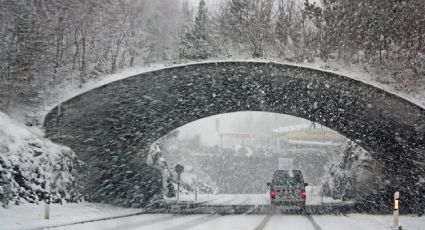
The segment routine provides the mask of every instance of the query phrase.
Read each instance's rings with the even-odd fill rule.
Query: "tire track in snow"
[[[32,230],[45,229],[51,229],[64,227],[76,225],[80,225],[95,222],[107,221],[110,220],[127,218],[146,214],[144,213],[137,213],[133,214],[122,216],[106,218],[102,218],[93,220],[82,221],[66,224],[50,226],[35,228]],[[171,216],[155,217],[151,219],[143,220],[139,222],[131,224],[127,225],[132,228],[133,227],[143,226],[153,224],[162,221],[166,221],[170,219],[176,218],[179,216],[169,215]],[[116,228],[111,228],[111,230],[118,229],[123,229],[119,227]],[[135,225],[137,226],[132,226]]]
[[[252,197],[248,197],[245,199],[239,204],[237,205],[251,205],[249,204],[253,199]],[[245,214],[249,214],[253,212],[256,208],[256,206],[254,206],[252,207],[245,212],[243,213]]]
[[[271,202],[269,197],[267,196],[262,197],[264,198],[265,204],[270,204]]]
[[[213,205],[211,206],[218,205],[224,205],[230,203],[232,203],[235,199],[236,201],[236,197],[228,197],[230,198],[218,199],[214,200],[206,203],[206,205]]]
[[[271,215],[267,215],[254,230],[263,230],[270,220],[272,216]]]
[[[253,199],[250,197],[245,198],[240,204],[236,204],[239,205],[246,205]]]
[[[322,230],[320,226],[314,219],[311,215],[306,215],[305,217],[307,218],[314,228],[316,230]]]
[[[144,226],[152,225],[155,224],[177,218],[181,217],[177,215],[170,215],[172,216],[167,216],[156,218],[146,220],[142,220],[138,222],[130,223],[125,225],[119,226],[112,228],[102,229],[105,230],[117,230],[126,229],[126,230],[138,228]]]
[[[201,224],[214,220],[220,217],[222,217],[221,216],[213,214],[214,215],[210,215],[198,218],[194,220],[189,221],[164,229],[165,230],[181,230],[188,229]]]

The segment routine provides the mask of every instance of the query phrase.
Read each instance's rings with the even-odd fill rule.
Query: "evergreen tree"
[[[274,1],[266,0],[253,1],[245,0],[232,0],[226,4],[226,7],[222,16],[221,23],[223,35],[229,38],[233,43],[235,48],[239,50],[247,50],[254,57],[262,57],[264,54],[266,43],[271,42],[271,18]]]
[[[275,1],[267,0],[259,0],[251,2],[252,6],[252,13],[250,13],[250,19],[249,23],[250,27],[249,31],[250,31],[248,38],[250,39],[250,44],[253,57],[258,58],[256,57],[261,57],[265,56],[267,43],[270,43],[272,39],[272,27],[271,23],[273,6]]]
[[[181,9],[182,15],[182,23],[179,34],[180,40],[179,53],[179,57],[180,59],[185,58],[187,58],[189,49],[192,46],[191,41],[187,35],[191,32],[193,25],[193,10],[188,0],[183,0]]]
[[[195,26],[194,31],[193,33],[195,38],[201,40],[205,40],[205,42],[208,38],[208,32],[207,28],[208,18],[208,13],[205,1],[203,0],[201,0],[199,4],[198,11],[197,15],[195,19]]]
[[[198,11],[195,20],[194,28],[189,32],[185,35],[183,42],[186,51],[185,58],[196,59],[206,59],[212,56],[212,49],[210,43],[208,23],[209,23],[207,6],[204,0],[201,0],[198,7]]]
[[[284,50],[288,48],[289,37],[291,32],[291,28],[293,21],[293,15],[294,3],[290,0],[285,6],[284,0],[279,0],[278,17],[275,28],[275,35],[278,41],[279,51],[278,49],[278,54],[280,57],[284,55],[286,51]]]
[[[201,59],[205,59],[211,56],[211,50],[209,42],[208,25],[208,12],[205,1],[201,0],[199,4],[198,11],[197,15],[195,19],[195,25],[193,33],[196,52],[195,58],[196,57]]]
[[[240,41],[238,42],[244,41],[244,37],[248,34],[247,33],[249,22],[250,12],[249,12],[252,5],[249,0],[231,0],[229,4],[229,9],[226,16],[228,17],[228,20],[224,23],[228,23],[229,29],[230,29],[229,34],[233,34],[232,38],[236,41]]]
[[[249,0],[231,0],[225,4],[220,17],[220,30],[221,36],[225,38],[232,43],[233,48],[239,50],[243,50],[243,46],[246,41],[247,31],[249,10],[250,4]]]

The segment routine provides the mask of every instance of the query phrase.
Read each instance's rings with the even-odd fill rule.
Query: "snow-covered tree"
[[[196,15],[193,29],[187,32],[184,36],[182,42],[184,46],[183,51],[184,49],[184,54],[182,55],[184,58],[195,59],[206,59],[212,56],[212,50],[211,41],[209,33],[210,32],[209,17],[207,7],[205,1],[201,0],[198,7],[197,15]]]
[[[264,0],[257,1],[239,0],[233,0],[228,2],[223,10],[224,12],[221,19],[222,35],[229,37],[237,50],[246,50],[254,57],[263,57],[266,49],[267,43],[272,40],[272,27],[271,23],[274,1]]]
[[[278,15],[275,28],[275,35],[278,41],[277,44],[279,48],[278,53],[279,56],[281,57],[285,55],[285,52],[288,48],[291,33],[293,26],[293,17],[295,5],[293,1],[286,1],[280,0],[279,2]]]

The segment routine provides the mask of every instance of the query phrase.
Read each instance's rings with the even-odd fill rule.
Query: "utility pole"
[[[194,178],[193,179],[194,184],[193,182],[194,186],[194,191],[195,199],[194,197],[195,202],[197,201],[198,193],[198,182],[196,177]]]

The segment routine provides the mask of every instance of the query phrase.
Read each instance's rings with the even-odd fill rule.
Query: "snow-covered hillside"
[[[11,203],[18,204],[27,202],[32,203],[37,203],[45,197],[48,191],[51,191],[52,202],[73,201],[77,201],[80,197],[78,190],[79,186],[77,176],[77,167],[81,166],[74,153],[70,148],[58,145],[41,136],[37,129],[32,129],[18,123],[3,113],[0,113],[0,197],[3,207],[7,207]]]
[[[342,154],[334,160],[323,180],[322,188],[321,192],[326,196],[330,196],[336,199],[349,200],[367,202],[371,202],[371,210],[373,210],[384,207],[385,204],[382,200],[382,196],[375,195],[386,185],[382,177],[382,166],[371,155],[371,154],[357,144],[351,141],[342,147],[346,150],[342,150]]]

